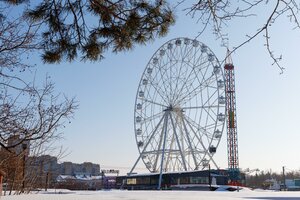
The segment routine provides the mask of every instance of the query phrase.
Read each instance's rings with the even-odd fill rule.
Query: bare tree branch
[[[293,0],[275,0],[277,1],[259,0],[252,1],[242,0],[233,1],[225,0],[199,0],[188,8],[184,9],[188,15],[198,18],[198,22],[202,23],[203,27],[199,32],[198,38],[208,27],[213,27],[213,32],[217,38],[221,40],[222,45],[228,48],[228,38],[227,34],[223,30],[223,26],[226,26],[228,22],[235,18],[243,18],[247,17],[254,16],[255,10],[258,6],[265,4],[272,6],[274,6],[265,21],[263,20],[263,25],[259,28],[254,33],[246,35],[247,38],[241,43],[235,47],[231,50],[231,54],[236,51],[259,36],[263,36],[265,41],[264,45],[270,57],[273,62],[272,65],[276,65],[282,74],[285,68],[280,65],[280,61],[282,58],[282,56],[276,56],[273,51],[271,45],[271,28],[270,30],[271,25],[275,23],[278,18],[282,16],[288,17],[291,23],[295,23],[295,29],[300,28],[298,16],[299,8],[297,1]],[[185,0],[178,3],[182,4]],[[225,58],[223,62],[227,59]]]

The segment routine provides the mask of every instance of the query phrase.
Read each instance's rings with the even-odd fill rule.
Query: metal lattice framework
[[[239,167],[238,152],[238,139],[237,134],[236,107],[236,102],[235,85],[234,66],[230,57],[229,56],[224,67],[225,73],[225,77],[226,85],[225,83],[226,93],[226,105],[227,129],[227,139],[228,161],[228,167],[231,174],[231,178],[235,182],[238,178]],[[226,54],[229,55],[229,52]]]
[[[149,172],[184,171],[202,169],[208,166],[210,160],[218,168],[212,157],[216,151],[220,141],[224,127],[225,117],[225,83],[222,68],[213,52],[204,44],[196,40],[185,38],[177,38],[167,42],[156,51],[148,63],[142,76],[138,87],[135,104],[134,121],[136,142],[140,155],[130,173],[133,171],[139,159],[142,159]]]

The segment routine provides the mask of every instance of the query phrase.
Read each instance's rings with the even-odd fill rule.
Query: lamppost
[[[283,177],[283,190],[286,191],[287,189],[286,183],[285,170],[285,166],[282,167]]]
[[[104,179],[105,173],[102,169],[101,173],[102,179],[102,189],[104,189]]]
[[[211,181],[212,183],[211,178],[211,169],[210,164],[208,165],[209,169],[208,174],[209,172],[208,176],[209,182],[209,190],[212,191],[212,190],[211,184],[212,185]]]
[[[27,145],[26,143],[22,143],[23,155],[23,176],[22,187],[22,191],[24,194],[25,182],[25,174],[26,160],[26,153]]]

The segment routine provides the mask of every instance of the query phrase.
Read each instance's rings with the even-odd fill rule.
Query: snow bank
[[[261,199],[291,200],[295,200],[300,199],[300,192],[271,192],[273,191],[258,192],[252,191],[244,188],[239,192],[222,192],[200,191],[122,191],[118,190],[102,191],[73,191],[63,190],[57,191],[50,190],[46,192],[41,192],[37,194],[27,194],[11,196],[3,196],[0,200],[157,200],[222,200],[256,200]]]

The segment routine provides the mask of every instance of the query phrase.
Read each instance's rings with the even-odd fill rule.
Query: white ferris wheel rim
[[[225,102],[224,77],[223,72],[219,62],[214,53],[204,44],[196,40],[185,38],[175,38],[162,45],[153,55],[149,61],[144,71],[140,80],[136,96],[134,114],[134,123],[136,143],[142,159],[147,168],[152,172],[157,172],[161,167],[165,171],[179,171],[196,170],[200,168],[204,168],[209,161],[213,161],[216,166],[216,164],[212,158],[214,153],[211,148],[218,148],[224,127],[225,109],[224,100]]]

